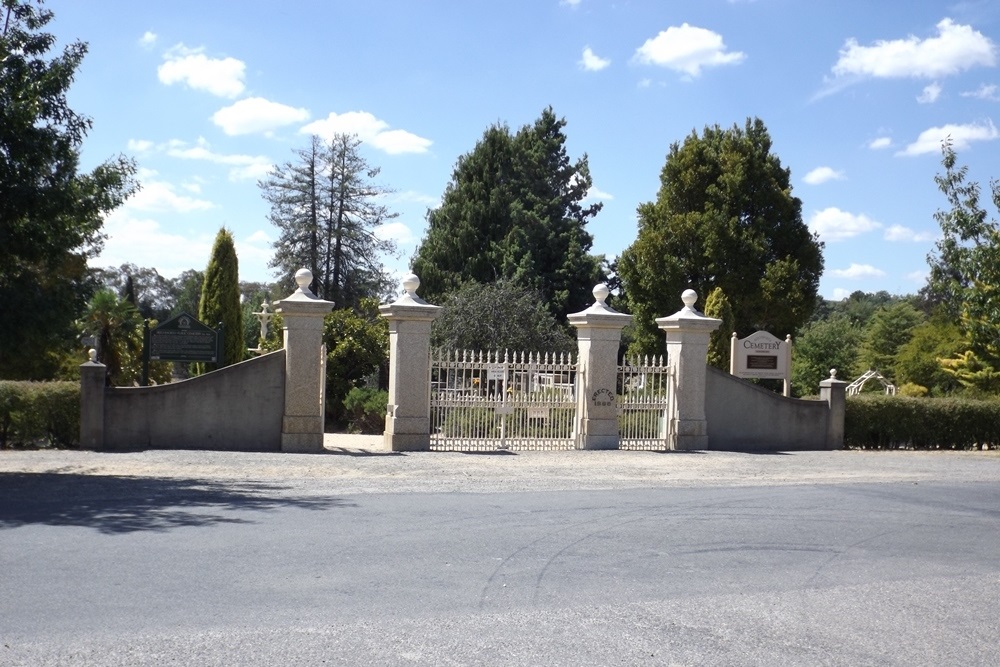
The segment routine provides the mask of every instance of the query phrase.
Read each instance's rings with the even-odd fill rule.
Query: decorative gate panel
[[[665,364],[665,359],[661,356],[628,361],[618,369],[618,397],[619,449],[640,450],[664,450],[669,448],[670,411],[674,380],[671,368]]]
[[[569,355],[535,355],[494,352],[450,351],[434,350],[431,359],[431,450],[487,451],[501,449],[571,449],[575,447],[577,364]]]

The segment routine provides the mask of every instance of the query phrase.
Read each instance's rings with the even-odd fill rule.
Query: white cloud
[[[939,83],[933,82],[924,88],[920,96],[917,97],[917,101],[922,104],[929,104],[937,101],[943,89]]]
[[[440,197],[427,195],[414,190],[406,190],[408,191],[396,192],[389,195],[391,201],[401,203],[413,203],[422,204],[432,208],[439,207],[441,202]]]
[[[147,153],[154,148],[154,142],[147,140],[142,140],[128,139],[127,146],[128,151],[136,153]]]
[[[232,181],[260,179],[267,175],[272,166],[271,160],[264,156],[256,156],[237,154],[224,155],[212,152],[204,139],[200,138],[196,146],[189,147],[183,142],[175,140],[171,142],[166,152],[169,156],[181,159],[200,160],[231,167],[229,177]]]
[[[934,234],[926,232],[918,232],[902,225],[892,225],[885,230],[884,237],[885,240],[895,242],[924,242],[932,240],[935,238]]]
[[[104,232],[108,235],[96,264],[110,266],[116,266],[127,262],[143,266],[155,267],[162,276],[171,278],[192,267],[203,267],[207,262],[213,241],[212,235],[203,234],[188,236],[166,232],[157,220],[148,217],[136,216],[130,213],[129,203],[111,213],[105,220]]]
[[[595,186],[593,186],[588,189],[584,200],[612,200],[615,198],[611,194],[601,190]]]
[[[929,273],[925,270],[918,270],[906,274],[905,277],[908,281],[911,281],[917,283],[922,283],[926,282]]]
[[[596,55],[591,48],[588,46],[584,48],[581,60],[579,62],[580,68],[589,71],[599,71],[608,67],[612,62],[608,59],[602,58]]]
[[[374,147],[388,154],[421,153],[426,153],[433,142],[427,139],[403,130],[388,130],[377,134],[369,141]]]
[[[885,272],[870,265],[866,264],[861,264],[853,263],[846,269],[842,269],[834,270],[830,273],[835,277],[850,279],[875,278],[886,276]]]
[[[968,149],[973,141],[989,141],[1000,138],[1000,133],[991,120],[987,119],[985,123],[974,123],[961,125],[949,124],[939,127],[933,127],[921,132],[916,141],[910,144],[896,155],[914,156],[929,153],[937,153],[941,152],[942,142],[949,137],[956,151]]]
[[[407,225],[401,222],[391,222],[380,225],[374,229],[374,233],[379,239],[386,240],[391,240],[402,245],[409,244],[415,242],[416,238],[413,233]]]
[[[652,80],[648,78],[643,78],[637,83],[637,87],[642,88],[649,88],[652,84]]]
[[[293,107],[258,97],[253,97],[240,100],[229,106],[221,108],[213,114],[212,121],[228,135],[233,136],[269,131],[283,126],[307,121],[311,115],[307,109]]]
[[[861,46],[853,37],[847,40],[833,69],[835,77],[912,78],[937,78],[956,74],[976,66],[994,66],[997,61],[997,44],[970,26],[956,24],[948,17],[937,23],[938,35],[923,40],[911,35],[905,39],[876,41],[873,46]]]
[[[962,92],[961,97],[970,97],[988,101],[1000,101],[1000,88],[995,84],[983,84],[975,91]]]
[[[139,45],[143,48],[148,50],[152,48],[156,43],[159,37],[154,33],[150,31],[146,31],[143,35],[138,41]]]
[[[560,0],[560,5],[573,7],[574,8],[578,7],[581,3],[581,0]]]
[[[160,65],[157,71],[160,82],[166,85],[182,83],[193,89],[205,91],[217,96],[233,98],[241,94],[244,90],[245,62],[229,57],[219,59],[209,58],[203,52],[203,48],[191,49],[179,43],[164,54],[164,63]]]
[[[839,209],[835,207],[830,207],[814,213],[809,223],[810,229],[818,234],[823,241],[832,242],[841,241],[881,228],[882,225],[863,214],[856,215]]]
[[[838,171],[826,166],[822,166],[814,169],[807,173],[803,179],[804,182],[811,185],[818,185],[833,180],[842,180],[846,177],[843,171]]]
[[[887,137],[880,137],[871,141],[868,145],[869,148],[873,150],[880,150],[885,149],[891,147],[892,143],[891,138]]]
[[[852,290],[841,288],[835,288],[833,291],[833,301],[841,301],[848,298],[852,292]]]
[[[728,52],[721,36],[713,31],[683,23],[680,27],[672,26],[646,41],[635,53],[633,61],[641,64],[661,66],[684,73],[690,77],[700,76],[703,67],[709,67],[738,64],[747,57],[743,52]]]
[[[376,148],[390,154],[415,153],[426,153],[433,141],[403,130],[389,130],[389,124],[365,111],[352,111],[341,114],[331,112],[327,118],[314,121],[301,128],[300,133],[317,135],[328,141],[336,134],[356,135],[362,141],[370,144]]]
[[[150,180],[142,182],[141,189],[128,199],[126,205],[128,209],[138,211],[149,212],[187,213],[212,209],[216,206],[209,201],[177,194],[172,185],[161,181]]]

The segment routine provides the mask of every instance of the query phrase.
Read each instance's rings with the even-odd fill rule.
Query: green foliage
[[[960,317],[962,328],[968,338],[971,350],[980,363],[1000,370],[1000,224],[987,217],[987,211],[979,205],[980,189],[977,182],[966,182],[967,167],[956,167],[957,157],[949,139],[942,146],[944,173],[936,176],[935,181],[951,207],[948,211],[938,211],[935,215],[942,233],[934,252],[927,257],[931,268],[925,295],[930,302],[938,304],[948,315]],[[1000,210],[1000,182],[991,183],[994,206]]]
[[[705,302],[704,311],[705,316],[723,320],[721,326],[711,333],[709,343],[707,358],[708,364],[727,372],[730,368],[731,346],[731,337],[735,327],[734,315],[728,299],[721,287],[716,287],[709,295]]]
[[[54,15],[33,0],[2,0],[0,7],[0,302],[3,306],[4,325],[0,327],[0,378],[49,378],[60,368],[64,350],[73,348],[74,322],[80,316],[92,289],[85,260],[100,248],[102,220],[134,191],[135,163],[123,157],[107,161],[88,173],[78,172],[81,145],[93,122],[72,110],[67,103],[68,90],[88,48],[81,42],[68,43],[59,54],[49,57],[57,38],[43,31]]]
[[[352,433],[373,434],[380,434],[384,431],[388,400],[388,393],[382,390],[358,387],[352,387],[343,401],[348,423],[348,431]]]
[[[132,383],[136,378],[134,374],[126,371],[126,367],[130,366],[134,367],[142,352],[141,316],[136,308],[130,303],[109,290],[101,290],[95,293],[88,305],[83,324],[85,331],[96,339],[97,360],[106,366],[107,381],[109,385],[119,386]]]
[[[324,341],[327,347],[327,394],[326,407],[328,416],[335,424],[341,424],[345,421],[344,401],[352,388],[363,386],[368,378],[377,378],[380,385],[384,377],[387,383],[388,363],[388,322],[379,315],[377,301],[373,299],[361,299],[357,310],[336,310],[326,316],[324,322]]]
[[[211,253],[211,257],[205,272],[199,307],[198,319],[207,326],[214,328],[221,322],[224,328],[224,358],[217,368],[237,363],[243,360],[245,352],[242,313],[240,301],[238,262],[234,240],[230,231],[223,227],[217,234]],[[211,370],[212,364],[206,364]]]
[[[310,289],[321,298],[335,302],[337,308],[352,308],[363,298],[384,296],[390,290],[391,283],[380,260],[382,254],[396,252],[395,242],[376,236],[375,229],[398,216],[380,202],[393,191],[372,181],[381,171],[365,160],[360,151],[362,142],[352,135],[336,134],[327,145],[314,135],[308,147],[296,151],[297,160],[275,167],[259,185],[263,197],[271,206],[269,220],[281,231],[270,266],[278,269],[282,276],[281,286],[289,291],[295,288],[292,278],[297,270],[304,267],[311,270],[314,278]]]
[[[690,287],[703,296],[721,286],[732,306],[736,330],[742,337],[760,328],[779,336],[794,332],[809,319],[816,303],[819,278],[823,270],[822,245],[802,220],[800,200],[791,194],[790,173],[771,151],[771,138],[760,119],[748,119],[744,128],[706,127],[701,137],[694,132],[682,143],[672,144],[660,177],[661,185],[656,201],[638,206],[639,234],[617,261],[629,308],[637,320],[636,335],[629,354],[653,354],[663,352],[662,334],[656,328],[655,319],[677,311],[681,292]]]
[[[870,369],[878,370],[896,381],[895,363],[899,351],[912,338],[914,329],[923,322],[925,316],[907,301],[900,301],[890,306],[883,307],[876,311],[865,329],[864,338],[859,350],[857,361],[853,369],[856,376]]]
[[[966,394],[977,396],[984,396],[1000,394],[1000,372],[993,366],[982,359],[972,350],[967,350],[947,359],[940,359],[942,370],[957,381],[965,390]]]
[[[845,419],[845,445],[849,447],[868,448],[960,449],[980,448],[984,445],[994,448],[1000,446],[1000,401],[985,401],[955,398],[913,398],[872,394],[848,398]]]
[[[893,366],[896,382],[902,384],[911,384],[925,387],[931,396],[942,396],[956,391],[961,387],[956,377],[944,370],[940,360],[953,357],[967,349],[968,345],[962,334],[960,327],[943,312],[937,312],[926,321],[912,328],[910,339],[897,350]]]
[[[793,390],[796,395],[815,395],[818,391],[820,382],[829,378],[831,369],[838,369],[838,379],[849,381],[849,369],[855,367],[862,331],[841,313],[827,319],[813,322],[804,328],[793,344],[792,380]]]
[[[536,121],[512,134],[506,125],[494,125],[487,130],[471,152],[459,158],[439,208],[429,211],[427,232],[412,261],[412,270],[421,278],[423,298],[438,304],[451,292],[468,282],[490,283],[505,277],[540,293],[543,301],[560,320],[590,304],[592,287],[603,280],[600,258],[588,254],[594,240],[584,227],[601,209],[601,204],[582,205],[592,184],[586,155],[572,164],[565,148],[565,119],[558,119],[550,106]]]
[[[467,283],[446,297],[441,316],[432,323],[432,346],[453,350],[509,350],[513,352],[572,352],[575,348],[575,340],[545,306],[539,293],[509,280],[502,279],[494,283],[484,284],[473,282]]]
[[[0,381],[0,448],[42,446],[67,447],[79,443],[80,387],[79,382],[34,382]]]

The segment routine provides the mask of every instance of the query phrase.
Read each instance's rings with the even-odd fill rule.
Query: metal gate
[[[576,397],[577,363],[570,355],[547,355],[498,352],[433,350],[431,356],[431,450],[488,451],[502,449],[525,449],[536,450],[571,449],[575,447]]]
[[[670,410],[674,386],[674,375],[662,356],[652,358],[634,359],[618,367],[618,403],[619,449],[640,450],[664,450],[669,448]]]

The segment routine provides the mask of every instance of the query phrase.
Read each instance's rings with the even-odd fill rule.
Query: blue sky
[[[932,214],[946,204],[932,180],[940,168],[940,140],[950,134],[963,162],[988,193],[990,178],[1000,178],[1000,1],[978,0],[956,2],[831,0],[541,0],[481,1],[197,0],[49,0],[45,5],[57,15],[50,28],[61,41],[84,40],[91,46],[70,94],[71,105],[95,120],[82,154],[86,168],[121,152],[137,158],[143,190],[105,222],[109,240],[96,265],[139,264],[171,277],[188,268],[204,269],[213,237],[222,224],[234,231],[244,280],[271,280],[269,243],[277,237],[256,183],[273,164],[289,161],[311,133],[356,132],[364,142],[364,156],[383,169],[378,181],[397,190],[385,203],[400,216],[381,232],[398,240],[401,256],[385,258],[388,268],[402,275],[425,228],[425,211],[439,202],[457,158],[472,149],[488,125],[503,121],[514,129],[533,121],[548,104],[567,121],[568,148],[573,159],[587,152],[594,183],[591,195],[606,205],[590,226],[595,251],[613,258],[635,239],[637,205],[655,198],[668,146],[709,125],[732,126],[756,115],[765,122],[803,208],[803,219],[826,242],[821,294],[840,299],[855,290],[913,293],[922,285],[938,228]]]

